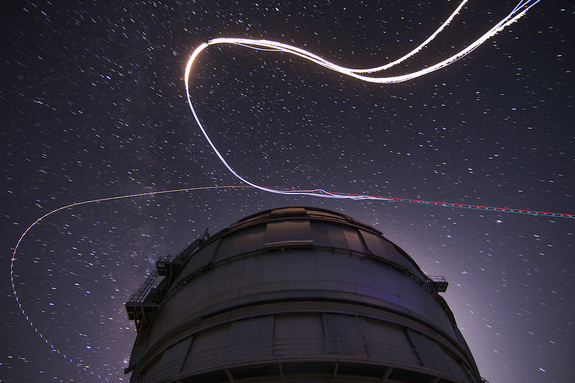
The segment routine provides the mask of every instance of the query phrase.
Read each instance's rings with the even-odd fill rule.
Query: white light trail
[[[522,17],[532,7],[540,0],[521,0],[510,13],[480,37],[468,46],[450,57],[421,70],[394,76],[369,76],[365,74],[374,74],[390,68],[402,62],[418,53],[442,31],[446,28],[469,0],[463,0],[455,10],[432,35],[410,52],[398,59],[384,65],[371,68],[356,69],[340,66],[304,49],[276,41],[241,38],[216,38],[202,44],[195,49],[188,60],[185,71],[185,82],[187,101],[194,117],[201,131],[219,159],[233,175],[246,184],[258,189],[276,194],[297,195],[307,195],[326,198],[331,198],[361,200],[391,200],[383,197],[328,192],[322,189],[312,189],[308,190],[287,188],[271,188],[255,184],[247,180],[235,171],[228,163],[213,143],[200,120],[192,102],[190,92],[190,76],[192,67],[200,53],[210,46],[220,44],[237,45],[253,49],[288,53],[310,61],[330,70],[367,82],[379,84],[390,84],[408,81],[428,74],[443,68],[463,58],[492,37]]]
[[[221,186],[205,186],[166,190],[157,191],[110,197],[88,200],[80,202],[74,202],[50,211],[40,217],[26,228],[17,242],[13,250],[10,262],[10,280],[14,298],[21,312],[25,319],[35,332],[52,350],[77,367],[93,375],[95,374],[87,368],[90,367],[81,361],[75,361],[65,353],[60,351],[52,341],[48,339],[32,321],[28,315],[21,300],[16,284],[16,273],[15,269],[19,248],[27,234],[31,231],[33,227],[39,224],[48,217],[56,213],[84,205],[114,201],[126,199],[130,199],[182,192],[189,192],[205,190],[236,189],[249,188],[249,186],[241,185],[223,185]]]

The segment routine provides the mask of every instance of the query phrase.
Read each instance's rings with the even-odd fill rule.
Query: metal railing
[[[424,372],[436,376],[447,377],[456,381],[468,383],[485,382],[478,375],[468,368],[444,356],[440,356],[419,351],[414,349],[381,343],[354,339],[338,338],[308,338],[304,339],[289,339],[261,340],[234,344],[207,350],[176,359],[150,371],[135,381],[139,383],[159,383],[168,381],[180,376],[190,376],[219,369],[262,364],[318,361],[333,362],[338,361],[371,364]]]
[[[132,305],[144,302],[152,290],[158,287],[164,276],[158,273],[158,269],[165,268],[167,264],[174,263],[183,264],[197,251],[199,247],[209,236],[207,229],[203,236],[197,238],[197,239],[187,246],[176,255],[168,255],[159,257],[156,263],[156,268],[152,270],[137,292],[130,297],[126,304],[132,304]]]
[[[135,304],[144,302],[150,291],[158,286],[160,282],[163,277],[160,277],[155,269],[153,269],[148,276],[136,293],[131,296],[126,304]]]

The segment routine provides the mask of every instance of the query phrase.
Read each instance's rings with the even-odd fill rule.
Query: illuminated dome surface
[[[204,236],[176,255],[160,258],[156,270],[126,305],[130,319],[135,320],[138,333],[128,370],[132,372],[131,382],[270,382],[278,380],[316,382],[338,381],[353,382],[474,382],[481,381],[473,358],[448,306],[439,294],[447,288],[446,280],[427,276],[407,254],[371,227],[343,214],[317,208],[289,207],[264,211],[247,217],[210,237]]]

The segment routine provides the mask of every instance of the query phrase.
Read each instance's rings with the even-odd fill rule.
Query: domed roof
[[[376,353],[379,368],[393,362],[395,381],[410,381],[401,373],[424,368],[426,380],[438,372],[459,377],[462,370],[476,372],[474,361],[449,308],[439,293],[443,289],[420,269],[413,259],[374,228],[344,214],[319,208],[301,207],[282,207],[256,213],[239,220],[209,238],[200,238],[175,256],[163,258],[156,263],[160,281],[148,280],[144,285],[149,290],[139,292],[139,298],[126,304],[129,315],[136,321],[139,333],[130,363],[136,374],[144,374],[161,356],[162,364],[171,360],[179,366],[181,378],[208,374],[210,368],[219,368],[215,359],[204,366],[203,355],[214,350],[223,353],[229,348],[247,350],[248,345],[257,345],[257,355],[236,355],[252,363],[271,352],[271,345],[286,352],[320,341],[322,350],[298,354],[298,363],[307,364],[318,357],[325,363],[347,359],[351,366],[360,364],[363,372],[367,372],[363,354],[353,351],[350,355],[344,343],[361,344],[360,349]],[[408,361],[398,362],[386,354],[388,349],[409,354]],[[306,327],[307,335],[302,338],[301,327]],[[238,375],[244,362],[237,361]],[[175,354],[190,355],[177,360]],[[433,362],[441,366],[436,372]],[[429,355],[429,361],[423,361],[424,355]],[[380,377],[386,370],[377,370]],[[467,381],[459,378],[452,381]]]

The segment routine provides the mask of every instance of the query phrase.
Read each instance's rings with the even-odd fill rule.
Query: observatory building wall
[[[278,377],[311,381],[319,376],[340,376],[355,382],[379,381],[386,375],[395,381],[414,381],[438,378],[454,382],[479,382],[475,363],[436,282],[423,273],[412,259],[375,229],[342,214],[314,208],[293,207],[270,210],[244,218],[203,242],[163,281],[161,301],[156,304],[150,317],[137,323],[139,331],[130,362],[133,382],[178,381],[250,381],[267,377],[272,380]]]

